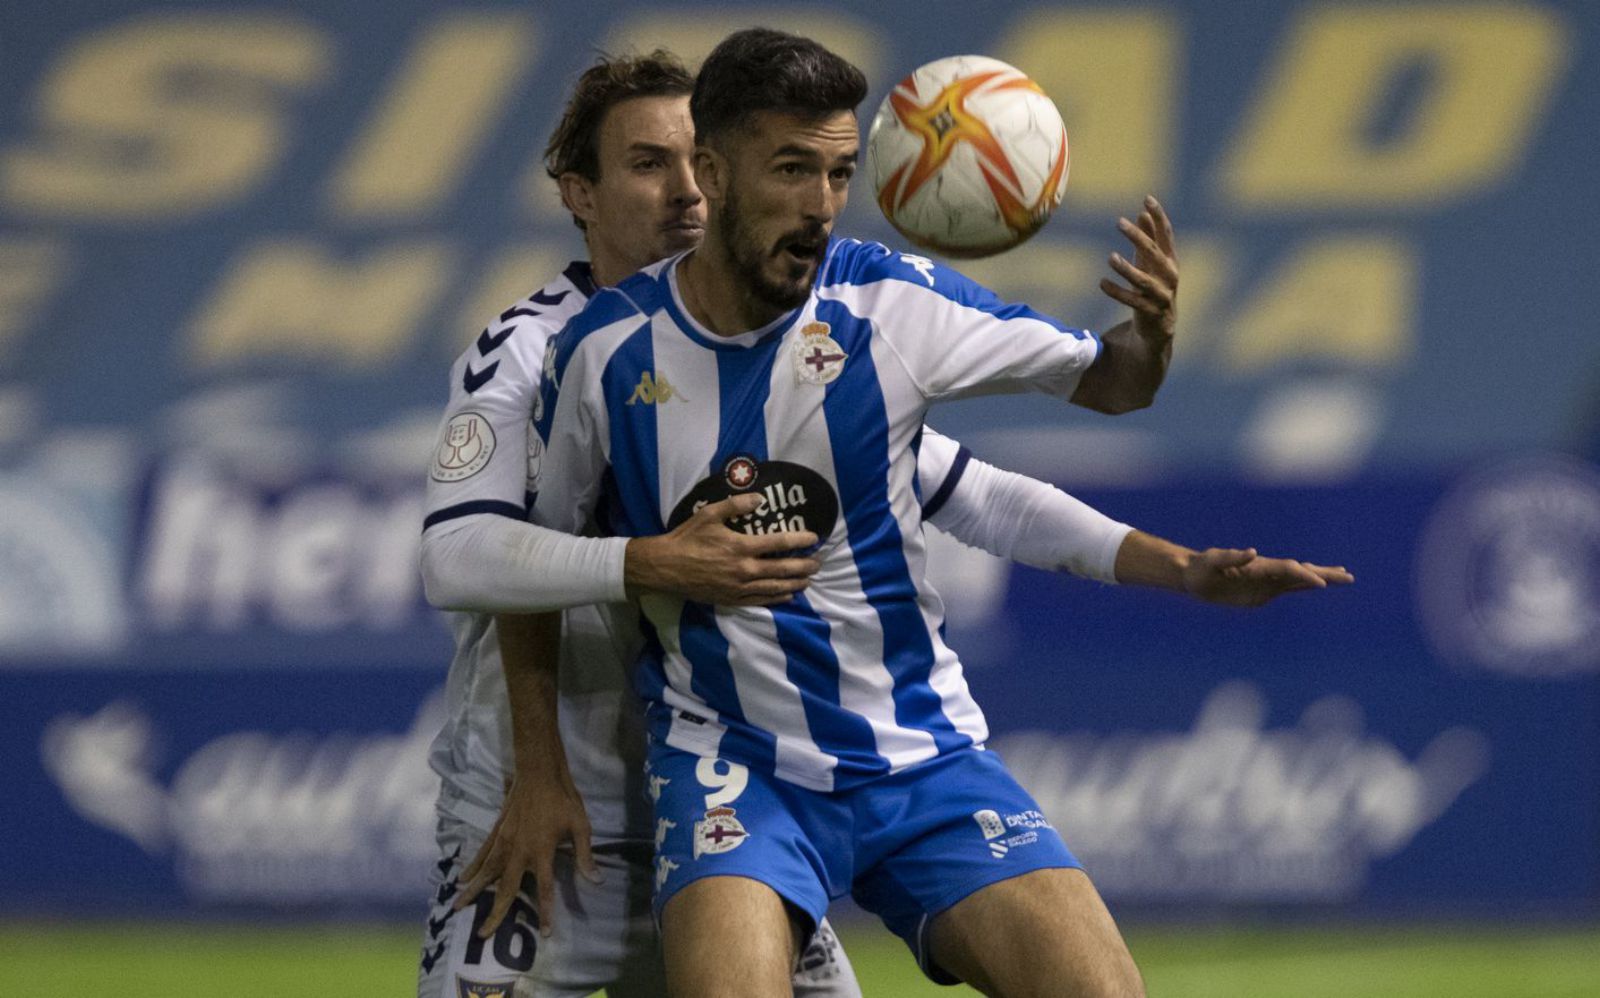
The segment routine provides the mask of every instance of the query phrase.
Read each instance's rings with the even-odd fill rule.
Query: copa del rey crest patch
[[[703,855],[726,853],[738,847],[749,835],[736,816],[735,809],[723,806],[706,811],[704,817],[695,823],[693,852],[696,860]]]
[[[814,321],[803,326],[794,341],[793,356],[797,380],[804,383],[824,385],[837,379],[848,356],[831,336],[831,327],[826,322]]]

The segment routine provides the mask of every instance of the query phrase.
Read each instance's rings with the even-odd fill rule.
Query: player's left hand
[[[1223,605],[1248,607],[1259,606],[1287,592],[1354,583],[1354,576],[1342,567],[1328,567],[1290,559],[1260,557],[1255,549],[1227,549],[1211,548],[1194,555],[1182,569],[1184,590],[1199,599]]]
[[[570,779],[529,779],[518,773],[508,788],[499,818],[487,839],[464,873],[467,883],[452,906],[456,912],[471,904],[492,882],[496,901],[478,931],[480,938],[490,938],[507,914],[520,890],[525,876],[531,874],[535,882],[535,907],[540,934],[547,937],[552,933],[555,889],[554,860],[558,847],[570,841],[579,872],[594,884],[602,882],[590,848],[591,830],[580,796]]]
[[[1136,332],[1148,341],[1165,342],[1173,336],[1177,318],[1176,303],[1179,275],[1172,224],[1162,205],[1153,195],[1146,197],[1143,210],[1135,223],[1126,218],[1118,218],[1118,228],[1133,245],[1135,254],[1132,263],[1118,253],[1112,253],[1109,259],[1110,267],[1128,283],[1126,287],[1106,277],[1098,285],[1106,295],[1134,310],[1133,321]]]

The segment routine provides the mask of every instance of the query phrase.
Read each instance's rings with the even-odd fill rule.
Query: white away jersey
[[[1033,389],[1068,398],[1099,351],[1097,338],[1013,304],[931,260],[852,240],[834,241],[808,302],[768,326],[734,337],[716,337],[689,318],[675,288],[678,257],[662,262],[597,295],[560,335],[547,359],[535,425],[547,445],[535,485],[534,521],[575,532],[593,517],[612,534],[641,537],[671,528],[704,503],[753,489],[768,500],[743,526],[756,533],[804,524],[822,537],[822,568],[801,597],[775,608],[712,607],[659,595],[643,599],[647,653],[634,681],[648,702],[651,732],[673,746],[704,755],[719,754],[816,790],[840,789],[986,739],[988,730],[953,654],[941,639],[942,604],[926,581],[917,464],[926,408],[939,399]]]
[[[501,314],[458,359],[451,372],[450,397],[429,471],[424,530],[445,532],[464,517],[485,513],[525,519],[531,468],[538,464],[543,441],[529,429],[549,337],[581,309],[596,288],[587,264],[575,262],[557,279]],[[650,838],[649,805],[642,792],[643,726],[623,667],[638,643],[633,608],[587,606],[565,612],[559,680],[561,726],[570,766],[598,838]],[[452,816],[486,832],[496,821],[511,768],[511,731],[508,701],[493,614],[455,612],[450,618],[457,646],[447,680],[447,719],[432,748],[429,761],[442,780],[440,807]]]

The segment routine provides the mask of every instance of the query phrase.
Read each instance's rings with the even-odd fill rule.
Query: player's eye
[[[791,161],[779,163],[776,170],[782,175],[788,177],[796,177],[804,175],[807,171],[803,164]]]
[[[652,157],[635,161],[634,168],[641,171],[657,169],[663,165],[659,158]]]
[[[836,182],[847,183],[851,180],[855,172],[855,166],[840,166],[830,172],[830,178]]]

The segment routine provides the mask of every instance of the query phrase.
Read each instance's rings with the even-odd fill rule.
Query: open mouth
[[[792,262],[804,265],[813,264],[819,262],[827,241],[823,239],[791,239],[781,244],[779,252],[780,256]]]

